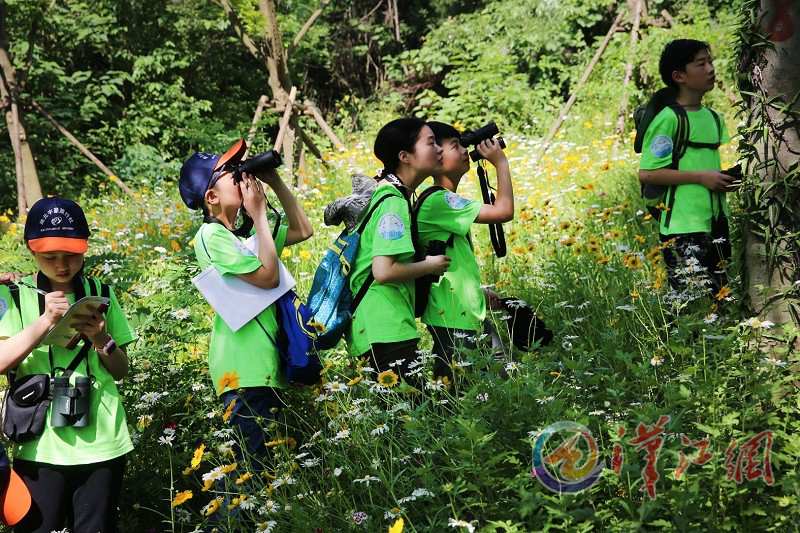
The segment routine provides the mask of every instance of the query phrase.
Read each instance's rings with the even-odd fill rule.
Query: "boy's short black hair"
[[[659,63],[659,71],[663,82],[670,87],[677,88],[677,84],[672,78],[672,73],[677,70],[680,71],[685,71],[687,65],[692,62],[697,54],[702,51],[706,50],[710,51],[710,45],[706,42],[693,39],[677,39],[668,43],[662,52]]]
[[[436,143],[441,145],[442,142],[447,139],[461,139],[461,134],[453,125],[435,121],[431,121],[426,123],[433,132],[435,137]]]

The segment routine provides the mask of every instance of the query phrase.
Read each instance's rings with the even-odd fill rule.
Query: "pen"
[[[48,293],[45,291],[29,284],[21,281],[15,281],[12,283],[14,283],[19,286],[23,286],[34,290],[38,293],[46,296]]]

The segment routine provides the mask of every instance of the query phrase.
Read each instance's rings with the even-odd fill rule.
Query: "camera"
[[[56,427],[65,427],[70,426],[79,428],[88,426],[89,421],[91,378],[87,377],[76,377],[74,386],[71,386],[67,375],[52,378],[51,426]]]
[[[243,180],[242,173],[254,174],[265,170],[277,168],[282,165],[282,159],[279,153],[273,149],[240,162],[224,166],[222,169],[233,172],[234,183],[238,184]]]
[[[494,121],[490,121],[485,125],[477,129],[463,133],[460,139],[460,144],[466,148],[480,144],[484,140],[490,139],[499,134],[499,129]],[[476,149],[470,152],[470,159],[474,162],[484,159]],[[498,137],[497,139],[502,149],[507,147],[502,137]]]

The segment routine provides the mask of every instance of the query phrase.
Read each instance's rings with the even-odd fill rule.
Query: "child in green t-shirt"
[[[383,126],[376,137],[374,152],[384,167],[377,179],[379,183],[363,213],[368,213],[380,201],[361,235],[359,247],[349,280],[351,290],[357,301],[360,296],[347,337],[350,355],[366,358],[369,365],[377,373],[386,372],[387,384],[393,384],[394,378],[388,371],[392,371],[397,376],[407,378],[417,357],[416,350],[419,339],[415,319],[415,279],[430,274],[440,274],[448,268],[451,259],[444,255],[428,256],[422,261],[414,262],[415,251],[410,220],[410,196],[422,181],[429,177],[441,163],[441,148],[436,144],[434,134],[422,119],[415,118],[404,118],[394,120]]]
[[[434,378],[452,377],[451,359],[459,346],[475,347],[475,339],[484,328],[487,296],[495,300],[497,296],[490,292],[486,295],[481,286],[481,275],[471,242],[470,230],[473,223],[490,224],[511,221],[514,215],[514,199],[508,161],[499,143],[492,138],[477,145],[478,152],[496,168],[498,183],[497,197],[494,205],[467,199],[456,193],[462,177],[469,171],[470,163],[467,149],[460,144],[460,133],[453,126],[438,122],[428,122],[443,152],[442,163],[434,175],[434,187],[439,188],[419,204],[417,219],[420,245],[424,250],[433,241],[445,242],[447,255],[452,261],[449,269],[431,288],[428,302],[421,320],[428,328],[433,340]]]
[[[200,152],[192,155],[181,168],[179,187],[182,198],[189,208],[204,211],[204,223],[197,232],[194,240],[195,254],[202,270],[212,266],[223,276],[235,276],[255,286],[268,289],[279,285],[279,257],[283,248],[308,239],[313,232],[310,222],[299,203],[273,168],[256,176],[243,174],[241,182],[236,181],[234,171],[246,150],[245,142],[241,139],[222,156]],[[278,392],[287,385],[281,371],[279,353],[274,341],[278,336],[278,324],[274,305],[270,305],[257,316],[234,332],[219,315],[215,316],[209,348],[209,373],[231,424],[239,429],[251,454],[259,458],[266,454],[265,425],[276,416],[273,411],[283,405]],[[271,229],[266,210],[267,206],[262,181],[272,188],[283,208],[288,225],[275,221]],[[253,228],[245,231],[233,227],[242,206],[252,219]],[[256,252],[246,246],[244,241],[255,234],[257,242]]]
[[[708,43],[696,40],[678,39],[667,44],[661,55],[659,68],[662,79],[671,91],[669,98],[685,110],[689,125],[689,137],[685,152],[679,161],[677,170],[673,165],[673,152],[679,120],[675,110],[669,106],[664,107],[650,123],[644,137],[639,175],[642,184],[666,187],[666,193],[658,222],[661,241],[666,243],[663,251],[671,287],[676,290],[684,288],[688,277],[694,274],[702,274],[701,278],[715,294],[726,284],[725,266],[731,254],[727,216],[729,212],[725,193],[735,190],[734,178],[721,172],[718,145],[729,141],[729,136],[723,120],[712,110],[702,105],[703,96],[715,87],[715,72]]]
[[[49,531],[67,528],[78,531],[116,531],[117,508],[122,485],[126,456],[133,448],[121,399],[116,383],[128,373],[128,362],[125,347],[136,339],[112,289],[82,274],[90,230],[79,204],[66,199],[51,197],[39,200],[31,208],[25,223],[24,238],[38,266],[38,272],[15,281],[5,277],[8,285],[0,285],[0,372],[8,375],[11,390],[27,391],[26,385],[41,377],[49,386],[53,401],[45,408],[43,422],[36,431],[26,429],[37,425],[23,409],[5,412],[4,431],[16,440],[13,450],[14,469],[27,486],[32,502],[30,512],[15,526],[15,531]],[[86,295],[105,296],[110,300],[107,309],[94,308],[93,312],[75,315],[72,325],[83,337],[74,348],[40,344],[73,303]],[[52,382],[65,376],[69,389],[54,388]]]

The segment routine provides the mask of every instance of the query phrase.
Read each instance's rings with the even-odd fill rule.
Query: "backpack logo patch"
[[[666,135],[658,135],[651,141],[650,150],[654,156],[659,158],[664,157],[672,153],[673,149],[673,142],[672,138]]]
[[[5,299],[1,298],[0,299],[0,321],[8,310],[8,305]]]
[[[468,204],[469,200],[458,195],[459,194],[447,191],[444,196],[445,202],[453,209],[457,210],[462,208]]]
[[[386,213],[381,218],[378,225],[379,234],[386,240],[397,240],[403,237],[405,233],[405,226],[403,220],[397,215],[393,213]]]

